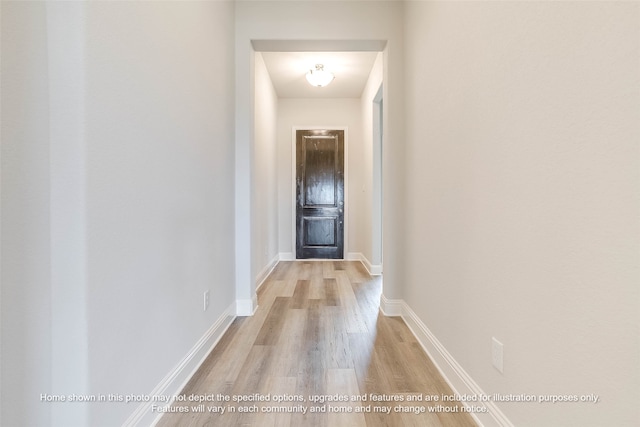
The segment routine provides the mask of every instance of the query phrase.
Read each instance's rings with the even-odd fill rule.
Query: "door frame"
[[[296,254],[296,240],[297,236],[296,221],[296,172],[296,132],[299,130],[340,130],[344,131],[344,206],[344,227],[343,231],[344,235],[343,259],[347,259],[348,255],[349,206],[348,197],[348,126],[322,126],[316,125],[308,126],[292,125],[291,160],[291,190],[290,197],[292,216],[291,226],[292,230],[292,240],[293,260],[297,259]]]

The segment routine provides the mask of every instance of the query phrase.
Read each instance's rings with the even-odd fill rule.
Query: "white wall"
[[[380,163],[381,149],[374,141],[375,137],[374,133],[374,116],[379,110],[374,109],[374,100],[383,81],[383,56],[381,52],[376,59],[360,99],[363,135],[363,150],[361,163],[364,168],[363,175],[363,184],[362,207],[363,215],[359,217],[357,222],[358,234],[361,238],[361,251],[367,261],[377,268],[381,268],[382,257],[381,250],[381,210],[380,199],[381,195],[380,180],[381,167]]]
[[[121,425],[138,405],[92,404],[88,411],[78,404],[47,405],[39,402],[40,393],[149,394],[234,303],[234,139],[233,4],[229,2],[52,2],[2,2],[2,10],[2,332],[2,425]],[[210,309],[202,310],[203,291],[211,290]]]
[[[362,135],[362,123],[359,99],[306,99],[280,98],[278,106],[278,180],[279,202],[279,241],[280,253],[292,254],[295,259],[294,229],[295,219],[293,211],[295,203],[293,186],[295,181],[293,166],[294,155],[292,127],[347,127],[347,143],[345,153],[346,184],[345,189],[346,198],[345,213],[345,240],[349,246],[345,250],[345,258],[348,252],[361,253],[363,237],[359,235],[358,222],[362,216],[371,215],[365,209],[362,190],[366,180],[366,160],[363,160],[364,150]]]
[[[47,74],[41,71],[47,69],[47,17],[44,3],[29,2],[25,3],[2,2],[2,39],[1,100],[2,104],[1,143],[1,193],[2,221],[1,308],[2,344],[1,367],[2,418],[0,424],[33,426],[50,424],[49,405],[39,403],[39,394],[50,392],[52,372],[50,355],[52,346],[50,284],[50,239],[49,210],[50,206],[49,167],[49,83]]]
[[[405,12],[406,69],[407,185],[406,224],[411,237],[405,248],[407,286],[403,298],[466,371],[488,393],[599,394],[600,404],[499,404],[502,410],[515,425],[633,426],[640,422],[637,402],[640,398],[639,298],[639,216],[640,64],[639,3],[607,2],[409,2]],[[491,366],[491,336],[504,343],[504,375]]]
[[[255,155],[253,182],[255,188],[252,213],[252,264],[252,276],[256,281],[261,281],[278,256],[278,173],[277,123],[278,99],[261,54],[256,52],[255,59],[255,145],[254,149]]]
[[[47,17],[48,66],[49,90],[50,215],[51,299],[52,356],[52,392],[66,395],[88,393],[88,332],[86,298],[86,215],[85,194],[86,190],[84,109],[85,99],[85,11],[83,2],[47,2]],[[70,405],[52,404],[52,425],[82,425],[87,423],[88,405],[80,403]]]
[[[226,2],[99,2],[88,5],[87,34],[87,237],[90,388],[93,393],[149,393],[234,301],[234,266],[233,75],[233,4]],[[90,419],[90,425],[113,425],[122,422],[131,411],[131,405],[96,405]],[[203,291],[211,290],[209,311],[202,311]]]

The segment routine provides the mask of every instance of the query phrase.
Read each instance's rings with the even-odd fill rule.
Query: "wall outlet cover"
[[[209,291],[205,291],[203,296],[204,302],[203,311],[205,311],[208,309],[209,303]]]

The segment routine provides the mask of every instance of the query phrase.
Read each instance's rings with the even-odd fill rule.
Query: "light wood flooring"
[[[258,292],[259,306],[254,316],[237,318],[182,392],[185,401],[174,403],[173,408],[189,409],[187,413],[166,413],[157,426],[277,426],[281,427],[316,426],[338,427],[345,426],[398,426],[443,427],[476,426],[472,418],[455,403],[425,402],[424,396],[451,395],[451,391],[400,317],[384,317],[378,310],[382,279],[370,277],[360,262],[332,261],[280,262]],[[311,402],[313,396],[338,397],[349,401]],[[263,402],[253,401],[233,402],[234,395],[249,399],[270,398]],[[212,399],[199,408],[197,403],[188,401],[194,397]],[[427,410],[440,404],[449,409],[431,413]],[[375,396],[382,399],[404,399],[400,401],[372,401]],[[208,412],[210,408],[225,409],[224,413]],[[420,395],[424,401],[407,401]]]

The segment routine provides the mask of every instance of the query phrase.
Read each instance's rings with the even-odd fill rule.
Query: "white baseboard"
[[[279,256],[279,260],[282,261],[294,261],[296,260],[295,253],[290,252],[288,253],[280,253]]]
[[[382,293],[380,300],[380,310],[382,311],[383,315],[392,317],[397,316],[402,316],[402,304],[405,303],[401,300],[391,299],[385,298],[387,297]]]
[[[258,306],[257,301],[257,296],[255,292],[251,299],[236,300],[236,311],[235,309],[236,316],[253,316]]]
[[[234,311],[236,305],[232,304],[222,314],[193,347],[183,358],[164,378],[151,392],[149,396],[172,396],[176,395],[180,392],[195,373],[215,346],[231,324],[235,318]],[[138,406],[128,419],[124,422],[123,427],[131,427],[155,425],[163,414],[151,411],[151,405],[155,402],[145,402]]]
[[[363,255],[361,261],[371,276],[377,276],[382,275],[382,265],[372,265],[370,261]]]
[[[263,269],[256,278],[256,291],[262,286],[270,274],[279,262],[279,255],[276,255]]]
[[[382,265],[372,265],[371,263],[365,255],[361,253],[350,252],[345,259],[355,261],[360,261],[364,266],[368,272],[372,276],[377,276],[382,274]]]
[[[360,261],[362,254],[360,253],[352,252],[348,252],[345,258],[346,260],[355,261]]]
[[[370,261],[361,253],[357,252],[349,252],[344,259],[351,261],[361,261],[369,273],[369,274],[373,276],[377,276],[382,274],[382,265],[372,265]],[[295,253],[289,253],[283,252],[279,254],[279,261],[296,261]],[[303,261],[324,261],[324,259],[306,259]]]
[[[453,390],[454,394],[485,395],[481,388],[470,376],[439,341],[410,307],[402,300],[394,300],[391,305],[395,308],[398,303],[401,308],[401,316],[414,335],[436,366],[445,380]],[[484,413],[469,413],[481,427],[514,427],[508,419],[492,401],[483,402],[489,412]]]

